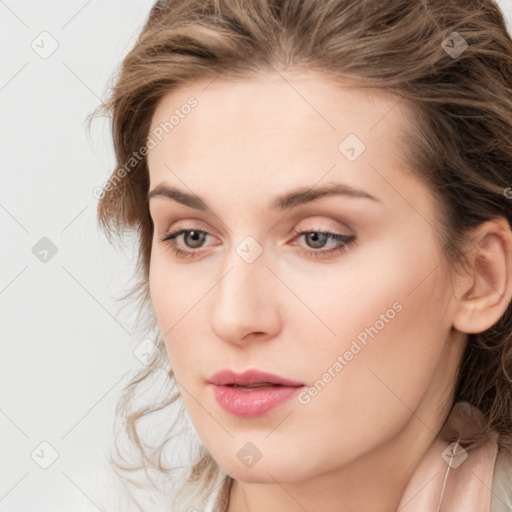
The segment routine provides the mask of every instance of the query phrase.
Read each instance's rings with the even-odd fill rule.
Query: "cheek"
[[[372,285],[372,293],[361,295],[343,295],[343,287],[331,288],[348,299],[342,309],[338,308],[338,317],[331,316],[337,335],[318,337],[315,346],[304,347],[302,355],[293,361],[307,371],[309,388],[294,412],[294,419],[287,424],[289,436],[303,441],[305,446],[311,443],[307,432],[321,432],[324,439],[331,439],[327,445],[317,446],[307,456],[311,463],[323,467],[327,464],[337,465],[337,457],[354,458],[392,438],[408,423],[421,402],[435,375],[438,364],[443,361],[449,322],[443,322],[445,283],[439,270],[434,271],[418,287],[418,275],[425,277],[432,268],[423,273],[424,268],[421,264],[405,267],[405,261],[397,261],[394,267],[388,267],[396,278],[390,280],[388,275],[354,276]],[[285,440],[275,439],[276,446]]]
[[[189,348],[193,346],[189,338],[195,337],[194,328],[197,323],[197,312],[193,306],[199,301],[196,297],[200,290],[194,290],[194,285],[197,289],[197,283],[183,277],[183,274],[179,272],[175,265],[170,265],[168,261],[169,257],[160,251],[152,255],[149,274],[149,286],[151,302],[157,323],[164,340],[167,353],[173,371],[179,373],[181,365],[186,364]],[[180,343],[175,342],[180,339]]]
[[[175,309],[178,299],[177,291],[179,288],[179,284],[171,273],[166,272],[166,268],[162,257],[155,255],[153,249],[149,271],[149,285],[150,297],[153,310],[162,335],[166,338],[167,331],[172,328]]]
[[[370,384],[382,386],[370,370],[379,371],[399,388],[407,387],[409,379],[425,380],[441,355],[451,325],[447,316],[447,290],[435,246],[429,239],[412,246],[404,240],[387,241],[380,244],[376,243],[359,250],[339,273],[339,277],[333,276],[333,266],[306,278],[290,275],[287,281],[314,314],[310,314],[301,307],[289,308],[288,324],[295,325],[295,332],[309,363],[307,370],[310,382],[317,379],[343,355],[347,369],[364,367],[363,371],[343,371],[345,378],[355,391]]]
[[[188,323],[189,313],[194,314],[194,307],[206,293],[208,289],[206,279],[192,278],[196,276],[186,269],[187,264],[175,263],[169,248],[154,245],[152,252],[149,271],[149,286],[151,301],[157,320],[163,333],[174,331],[177,326],[184,321]]]
[[[395,251],[379,251],[379,265],[372,265],[369,258],[363,270],[356,271],[341,285],[330,285],[324,293],[339,298],[335,307],[324,297],[324,311],[330,311],[328,316],[337,336],[323,337],[319,349],[307,354],[311,366],[310,382],[330,381],[316,399],[315,410],[327,425],[330,410],[343,410],[343,423],[334,428],[347,428],[347,435],[360,425],[373,424],[380,416],[394,419],[389,423],[390,433],[411,414],[408,408],[415,409],[430,384],[437,367],[444,357],[451,325],[449,320],[446,282],[431,245],[409,251],[405,257]],[[329,370],[337,376],[332,379],[326,374]],[[346,418],[354,418],[353,424]]]
[[[334,265],[320,264],[299,269],[283,265],[279,275],[294,293],[295,298],[288,293],[289,300],[284,309],[288,317],[282,319],[287,328],[294,331],[304,350],[310,348],[312,357],[325,363],[325,356],[331,357],[349,348],[351,341],[358,336],[362,343],[374,338],[383,339],[383,334],[392,332],[396,340],[395,345],[399,345],[408,336],[400,334],[400,329],[405,329],[408,319],[420,329],[423,318],[431,319],[443,313],[442,304],[446,293],[440,270],[436,269],[438,256],[432,243],[427,239],[413,246],[407,243],[407,237],[399,233],[394,239],[390,236],[362,244]]]

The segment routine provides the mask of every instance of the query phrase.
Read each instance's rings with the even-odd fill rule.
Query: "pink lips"
[[[230,370],[223,370],[213,375],[208,381],[211,385],[215,398],[224,410],[236,416],[246,418],[253,418],[265,414],[292,397],[305,385],[300,382],[294,381],[275,375],[255,370],[251,370],[238,374]]]

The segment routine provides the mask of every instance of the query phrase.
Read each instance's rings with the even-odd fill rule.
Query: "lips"
[[[297,394],[304,385],[303,383],[257,370],[251,370],[238,374],[230,370],[223,370],[213,375],[208,381],[212,388],[215,399],[224,410],[235,416],[245,418],[254,418],[268,413]]]

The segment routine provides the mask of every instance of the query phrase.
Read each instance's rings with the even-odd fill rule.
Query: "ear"
[[[479,333],[485,331],[497,322],[505,312],[510,304],[512,293],[512,232],[510,226],[505,218],[500,217],[481,224],[471,232],[467,250],[469,264],[467,274],[457,278],[456,292],[457,306],[453,320],[453,326],[458,330],[465,333]]]

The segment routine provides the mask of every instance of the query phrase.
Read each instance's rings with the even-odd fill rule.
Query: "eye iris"
[[[313,244],[312,247],[316,248],[320,248],[324,246],[327,239],[327,235],[323,233],[315,232],[311,232],[306,235],[306,240],[308,240],[308,245],[311,240]]]
[[[184,234],[184,238],[186,245],[190,247],[191,248],[196,248],[200,247],[203,242],[204,242],[205,234],[206,233],[198,231],[193,230],[189,231]],[[189,241],[193,241],[190,244]]]

